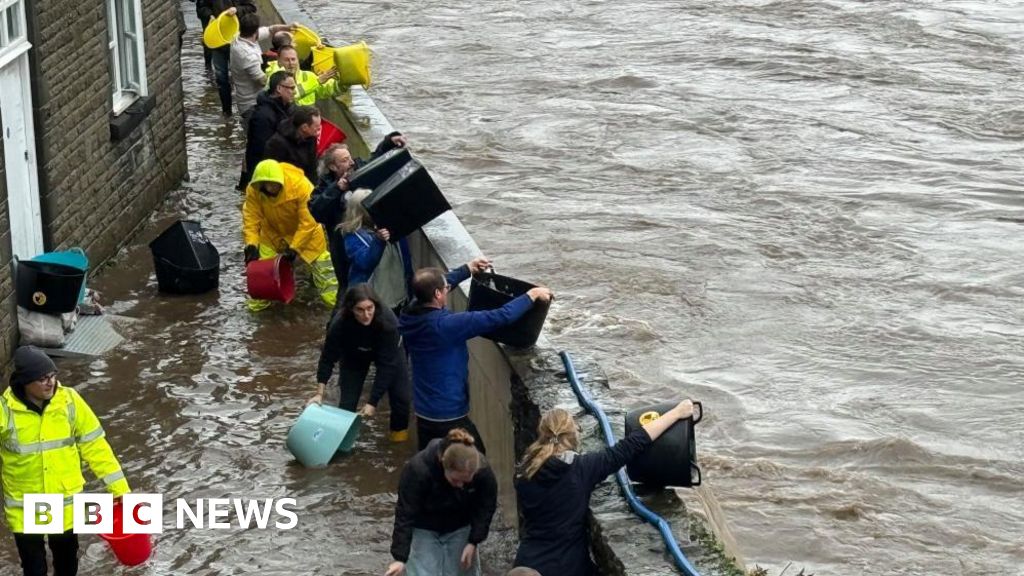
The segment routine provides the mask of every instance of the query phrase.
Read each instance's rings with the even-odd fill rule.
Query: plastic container
[[[318,34],[306,26],[299,24],[293,32],[293,43],[300,61],[305,60],[309,57],[314,48],[321,45],[322,41]]]
[[[412,160],[412,156],[407,148],[402,147],[393,149],[375,158],[353,173],[349,187],[352,191],[361,188],[374,189],[396,173],[405,164]]]
[[[198,294],[217,288],[219,281],[220,256],[218,249],[207,239],[198,221],[180,220],[168,228],[149,244],[153,256],[158,288],[161,292],[177,294]]]
[[[515,298],[537,286],[514,278],[496,274],[492,271],[478,274],[473,277],[471,284],[468,311],[492,310],[500,308]],[[526,348],[534,345],[539,337],[549,308],[550,303],[537,301],[527,313],[514,323],[484,335],[485,338],[517,348]]]
[[[80,248],[75,247],[65,251],[50,252],[39,255],[31,259],[31,261],[47,263],[60,264],[78,269],[85,273],[79,299],[80,302],[85,300],[87,291],[86,283],[88,279],[89,260],[84,251]]]
[[[353,448],[361,427],[361,420],[358,414],[332,406],[312,404],[307,406],[289,432],[286,441],[286,445],[290,451],[303,466],[312,468],[326,466],[337,452],[350,452]]]
[[[317,141],[316,154],[319,158],[325,150],[333,144],[338,143],[342,143],[347,139],[347,135],[337,126],[327,120],[322,118],[321,123],[321,131]]]
[[[61,314],[75,310],[80,300],[85,279],[86,272],[78,268],[62,264],[29,260],[17,260],[16,273],[17,304],[31,311],[52,314]]]
[[[364,199],[362,203],[378,227],[387,228],[390,233],[390,242],[396,242],[412,233],[451,208],[447,200],[433,181],[426,169],[415,160],[410,160],[394,174],[374,189],[372,193]]]
[[[111,534],[100,534],[101,538],[108,542],[119,562],[126,566],[134,566],[144,563],[152,555],[152,541],[149,534],[123,534],[122,519],[123,509],[121,503],[117,501],[114,508],[113,517],[114,529]]]
[[[333,48],[333,56],[337,72],[336,79],[339,84],[345,86],[360,85],[367,88],[371,82],[371,72],[370,65],[371,55],[369,47],[364,41],[360,42],[346,46]]]
[[[321,46],[312,48],[312,69],[317,76],[335,68],[334,52],[332,47]]]
[[[239,33],[240,28],[238,16],[229,14],[225,11],[219,15],[208,25],[204,28],[203,39],[204,44],[207,48],[214,49],[229,45]]]
[[[270,259],[255,260],[248,263],[246,267],[246,276],[247,290],[250,296],[255,299],[278,301],[286,303],[291,302],[295,294],[295,286],[293,270],[290,262],[282,256],[278,255]]]
[[[703,413],[701,402],[694,401],[694,416],[677,422],[658,438],[652,446],[627,466],[627,473],[632,480],[653,487],[688,487],[701,485],[701,471],[696,462],[696,453],[694,425],[701,421]],[[629,412],[625,418],[625,430],[627,435],[675,407],[677,403],[664,403],[646,407]]]

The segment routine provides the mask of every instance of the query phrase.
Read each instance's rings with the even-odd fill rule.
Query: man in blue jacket
[[[399,323],[399,330],[412,363],[414,407],[419,449],[423,450],[432,439],[445,437],[452,428],[463,428],[471,433],[480,452],[485,452],[484,444],[474,423],[469,419],[468,370],[468,340],[513,323],[530,310],[536,300],[550,301],[552,294],[548,288],[536,287],[496,310],[453,313],[446,309],[448,291],[474,274],[490,267],[490,261],[484,257],[478,258],[446,274],[439,268],[418,269],[413,279],[414,303],[403,311]]]

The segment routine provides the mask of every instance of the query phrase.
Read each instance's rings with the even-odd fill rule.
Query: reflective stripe
[[[76,438],[77,442],[82,443],[88,442],[104,436],[104,431],[102,427],[98,427],[94,430],[84,435],[80,436]]]
[[[76,442],[71,438],[65,438],[60,440],[46,441],[23,445],[7,443],[5,447],[10,451],[19,454],[28,454],[39,453],[71,446]]]
[[[74,433],[76,421],[76,411],[75,394],[69,390],[70,401],[68,405],[68,409],[67,413],[70,426],[72,436]]]
[[[24,502],[10,497],[5,497],[4,501],[6,508],[24,508]],[[64,506],[73,505],[73,496],[68,496],[64,498]]]
[[[119,471],[104,476],[101,480],[108,486],[113,483],[117,481],[125,478],[123,471],[119,470]]]

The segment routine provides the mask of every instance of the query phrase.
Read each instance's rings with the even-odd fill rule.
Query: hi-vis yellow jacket
[[[295,77],[296,82],[295,105],[314,105],[318,99],[330,99],[339,93],[337,82],[333,78],[322,84],[320,83],[318,75],[313,72],[305,70],[299,70]],[[267,81],[267,88],[269,88],[269,79],[272,74],[283,69],[277,61],[271,61],[265,70]]]
[[[263,160],[255,168],[243,205],[243,240],[246,245],[264,245],[279,253],[288,248],[294,249],[305,262],[311,264],[327,251],[327,243],[323,228],[310,214],[308,206],[313,187],[301,169],[287,163],[280,163],[274,160]],[[274,182],[282,185],[283,189],[277,196],[272,198],[260,192],[258,188],[261,182]]]
[[[0,472],[6,519],[12,532],[23,533],[23,494],[64,494],[64,530],[71,530],[73,522],[71,507],[72,495],[82,491],[85,483],[81,460],[85,460],[94,474],[115,497],[131,492],[120,465],[107,441],[99,421],[91,409],[76,391],[58,384],[54,394],[41,415],[31,410],[8,388],[0,398]]]

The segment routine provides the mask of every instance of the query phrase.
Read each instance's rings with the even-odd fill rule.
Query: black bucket
[[[60,314],[74,311],[78,304],[85,278],[86,272],[78,268],[56,263],[40,262],[29,260],[17,260],[16,284],[17,300],[18,305],[32,311],[50,314]]]
[[[392,243],[404,238],[449,209],[450,205],[433,181],[426,169],[418,161],[410,160],[389,178],[378,186],[374,190],[362,203],[378,227],[389,229]]]
[[[627,466],[627,473],[632,480],[653,487],[688,487],[701,485],[701,471],[696,462],[696,453],[694,425],[702,419],[703,412],[701,403],[694,400],[694,415],[684,420],[678,421],[658,438],[651,447]],[[676,403],[664,403],[635,410],[628,413],[625,418],[625,430],[627,435],[640,428],[648,421],[658,417],[675,407]]]
[[[220,257],[218,251],[205,235],[199,223],[194,221],[182,220],[172,225],[150,243],[159,290],[163,292],[177,294],[198,294],[218,288]]]
[[[403,147],[393,149],[374,159],[353,173],[349,183],[349,189],[354,190],[362,188],[374,189],[388,179],[403,166],[413,158],[407,149]]]
[[[491,310],[500,308],[515,298],[537,286],[514,278],[496,274],[492,272],[484,272],[474,276],[471,285],[468,310],[473,311]],[[539,337],[549,308],[549,302],[535,301],[532,308],[521,318],[512,324],[484,335],[488,339],[518,348],[526,348],[534,345]]]

